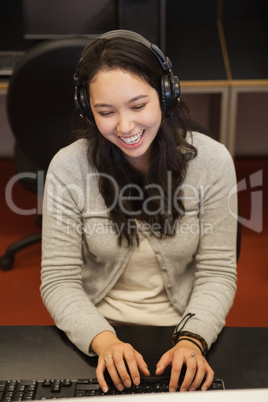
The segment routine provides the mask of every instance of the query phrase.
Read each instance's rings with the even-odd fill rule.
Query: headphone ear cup
[[[180,85],[178,77],[168,74],[164,74],[161,80],[161,102],[165,117],[170,117],[170,116],[175,108],[178,100],[179,100],[180,96]]]
[[[173,91],[172,89],[173,94],[173,98],[177,101],[180,101],[180,95],[181,97],[180,90],[180,85],[179,78],[177,76],[173,76],[172,74],[172,85]]]
[[[75,105],[79,112],[81,116],[87,119],[89,123],[95,125],[95,121],[92,113],[87,94],[85,88],[82,87],[78,85],[75,86],[74,97]]]
[[[88,98],[85,88],[80,88],[80,99],[81,107],[83,111],[83,113],[87,118],[92,115],[92,114]]]
[[[80,86],[76,86],[75,89],[75,104],[78,110],[83,117],[87,117],[88,113],[89,106],[86,94],[85,93],[85,89]]]
[[[169,117],[171,112],[171,101],[172,95],[170,82],[169,78],[166,74],[162,76],[161,83],[161,103],[164,114],[165,117]]]

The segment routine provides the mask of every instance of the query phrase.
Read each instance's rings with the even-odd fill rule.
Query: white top
[[[124,271],[114,286],[102,301],[96,306],[101,314],[110,321],[114,321],[140,325],[156,325],[155,317],[159,317],[158,325],[163,326],[168,326],[177,325],[181,317],[177,309],[170,303],[165,286],[163,276],[159,266],[159,263],[147,238],[145,236],[132,255]]]

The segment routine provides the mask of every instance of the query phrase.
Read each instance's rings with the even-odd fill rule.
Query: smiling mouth
[[[143,135],[145,130],[142,130],[141,132],[137,134],[130,137],[118,137],[121,141],[128,145],[133,145],[138,143],[141,139]]]

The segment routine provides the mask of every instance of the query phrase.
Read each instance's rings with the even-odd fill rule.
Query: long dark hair
[[[136,221],[137,219],[144,223],[151,234],[158,237],[171,236],[175,234],[177,222],[184,214],[184,206],[181,198],[182,194],[180,187],[185,177],[188,161],[196,156],[196,149],[186,141],[188,114],[186,106],[181,100],[176,106],[170,117],[163,117],[159,130],[151,146],[151,162],[147,174],[142,174],[129,164],[121,150],[102,135],[94,124],[88,124],[86,131],[79,135],[88,138],[88,153],[89,163],[94,165],[100,174],[99,183],[99,190],[107,206],[110,210],[110,219],[118,235],[118,244],[122,244],[123,239],[127,240],[128,246],[139,242]],[[101,70],[110,69],[121,69],[143,79],[157,91],[161,105],[161,80],[163,73],[162,67],[153,52],[143,44],[127,39],[121,38],[105,39],[99,38],[85,48],[77,72],[81,86],[86,89],[87,96],[89,97],[89,85],[95,74]],[[114,186],[108,176],[112,176],[118,186],[120,197],[116,192]],[[93,114],[89,111],[89,119],[94,121]]]

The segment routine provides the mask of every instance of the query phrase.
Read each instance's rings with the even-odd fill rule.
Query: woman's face
[[[143,172],[147,170],[150,158],[150,147],[157,134],[161,121],[162,117],[159,99],[157,92],[144,80],[138,77],[120,69],[100,71],[96,74],[91,82],[89,87],[90,99],[90,104],[96,124],[100,132],[105,138],[119,147],[124,153],[128,161],[137,169]]]

